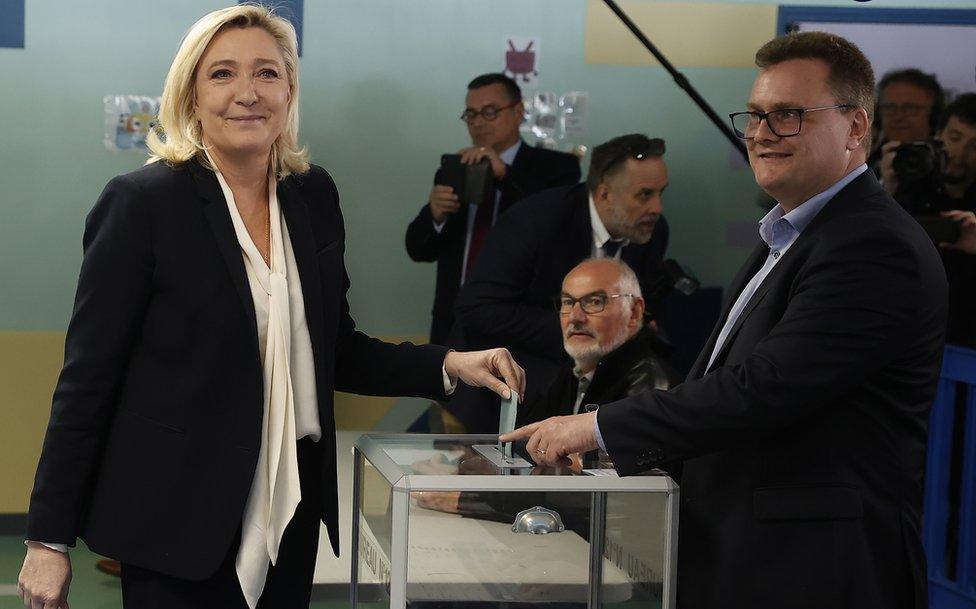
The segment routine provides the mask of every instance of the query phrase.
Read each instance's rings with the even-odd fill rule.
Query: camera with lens
[[[938,214],[943,208],[944,193],[943,186],[943,175],[946,163],[946,155],[942,141],[937,140],[920,140],[903,144],[896,148],[892,164],[893,169],[898,178],[898,190],[894,198],[910,213],[916,216]]]
[[[959,237],[959,227],[951,218],[940,217],[939,213],[951,209],[943,185],[943,177],[947,159],[943,143],[938,140],[921,140],[903,144],[895,149],[895,155],[892,161],[892,167],[898,178],[898,189],[894,196],[897,202],[916,219],[929,236],[936,242],[954,242]]]

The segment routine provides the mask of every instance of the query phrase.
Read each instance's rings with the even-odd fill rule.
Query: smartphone
[[[441,158],[441,165],[436,184],[451,186],[462,204],[472,204],[479,205],[489,200],[493,192],[493,180],[489,161],[486,158],[475,164],[470,165],[461,163],[461,156],[457,154],[444,154]]]

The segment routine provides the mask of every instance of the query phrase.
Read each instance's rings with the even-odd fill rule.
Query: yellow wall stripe
[[[618,4],[643,31],[651,41],[675,66],[696,67],[754,67],[754,53],[763,44],[776,35],[777,6],[773,4],[731,4],[688,2],[651,2],[635,0],[621,0]],[[601,0],[588,0],[586,15],[585,48],[585,61],[589,64],[634,65],[660,65]]]

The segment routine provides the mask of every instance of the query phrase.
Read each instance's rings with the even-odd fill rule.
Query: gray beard
[[[617,349],[631,338],[626,323],[620,327],[617,333],[607,345],[602,345],[598,342],[594,345],[582,347],[577,347],[569,345],[564,334],[564,348],[567,353],[574,361],[575,366],[578,368],[584,367],[588,364],[595,363],[599,361]]]
[[[607,230],[614,238],[625,239],[633,243],[641,245],[645,244],[651,239],[651,233],[643,233],[635,226],[629,225],[626,218],[616,206],[609,207],[609,221],[606,225]]]

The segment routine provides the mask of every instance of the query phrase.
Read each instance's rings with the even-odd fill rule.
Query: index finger
[[[531,437],[534,432],[538,429],[542,422],[540,421],[522,427],[500,436],[499,440],[503,442],[508,442]]]

